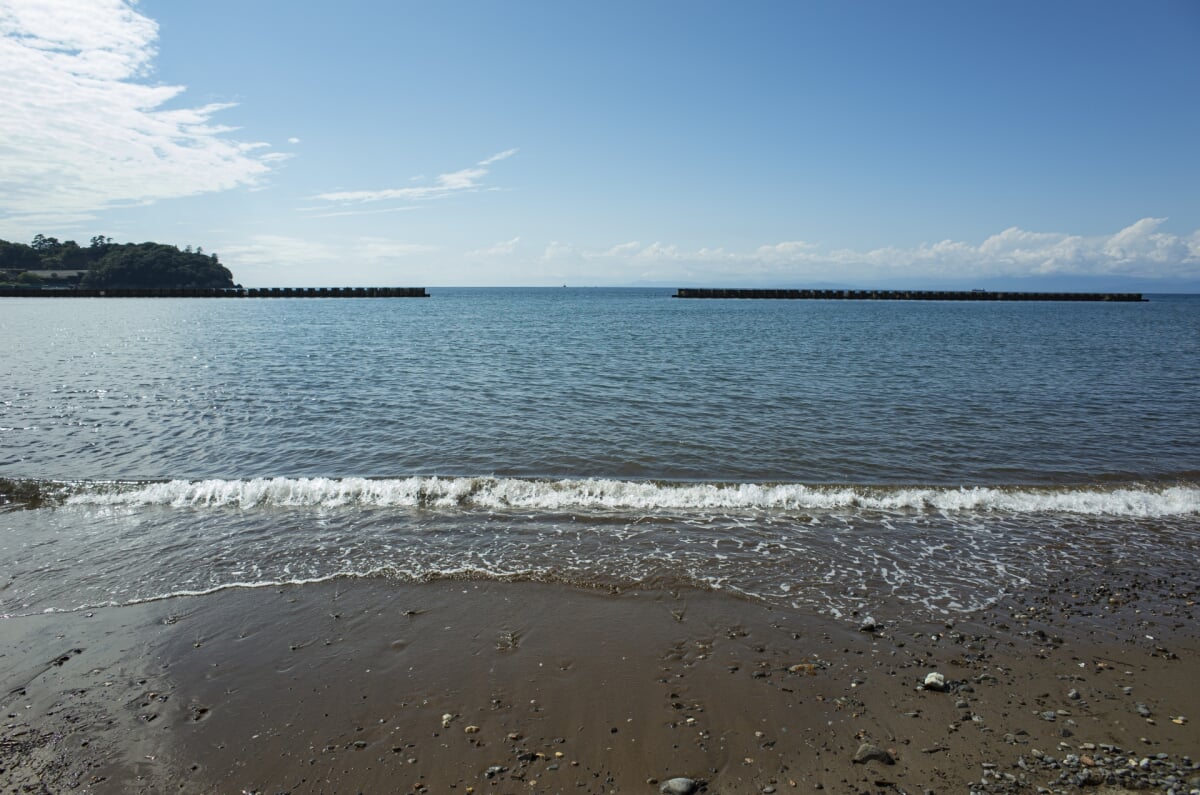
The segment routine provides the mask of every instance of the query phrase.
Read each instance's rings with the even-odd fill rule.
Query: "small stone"
[[[943,691],[946,687],[945,676],[937,672],[931,672],[924,678],[924,685],[926,689],[936,691]]]
[[[877,628],[877,624],[873,617],[868,616],[863,622],[860,627],[860,631],[867,632],[874,632]]]
[[[663,783],[660,788],[660,792],[666,795],[690,795],[696,791],[697,787],[697,782],[692,779],[684,777],[676,777],[668,780]]]
[[[890,765],[895,764],[895,760],[889,752],[870,743],[862,743],[855,754],[852,761],[856,764],[864,764],[868,762],[875,761]]]
[[[451,713],[445,713],[442,717],[442,724],[444,728],[448,728],[454,717]]]
[[[480,727],[475,725],[469,725],[464,728],[464,733],[468,734],[472,734],[480,732]]]
[[[1081,695],[1077,689],[1070,689],[1067,694],[1068,698],[1072,700],[1079,700],[1081,697]]]

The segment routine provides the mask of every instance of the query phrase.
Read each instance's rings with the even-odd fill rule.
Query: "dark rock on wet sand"
[[[895,764],[895,760],[889,752],[870,743],[863,743],[859,747],[853,758],[853,762],[857,764],[863,764],[874,761],[889,765]]]

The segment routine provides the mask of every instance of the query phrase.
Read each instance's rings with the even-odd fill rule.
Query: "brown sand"
[[[90,612],[0,620],[1,709],[0,780],[5,792],[518,793],[524,792],[649,793],[674,775],[698,779],[709,793],[812,792],[963,792],[989,774],[996,792],[1023,776],[1031,793],[1058,773],[1015,766],[1034,752],[1086,755],[1101,744],[1175,758],[1200,751],[1200,660],[1194,621],[1195,579],[1095,573],[1080,576],[954,625],[889,622],[874,632],[710,592],[604,594],[539,583],[338,581],[306,586],[231,591]],[[896,763],[853,761],[863,741],[888,751]],[[931,670],[944,674],[951,692],[918,689]]]

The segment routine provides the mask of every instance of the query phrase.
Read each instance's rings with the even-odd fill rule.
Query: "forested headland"
[[[106,236],[94,236],[86,248],[71,240],[62,241],[38,234],[30,244],[0,240],[0,285],[42,289],[198,288],[218,288],[235,287],[231,272],[219,262],[217,255],[187,246],[182,250],[177,246],[153,242],[135,243],[115,243]]]

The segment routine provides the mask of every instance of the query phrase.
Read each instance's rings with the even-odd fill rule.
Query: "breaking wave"
[[[772,484],[673,483],[598,479],[543,480],[496,477],[413,477],[388,479],[348,478],[265,478],[57,484],[40,491],[67,505],[130,506],[166,506],[178,508],[223,507],[250,510],[278,507],[392,507],[439,511],[503,511],[627,513],[734,511],[800,512],[840,510],[946,514],[969,513],[1041,514],[1145,518],[1200,514],[1200,483],[1051,486],[969,486],[965,487]]]

